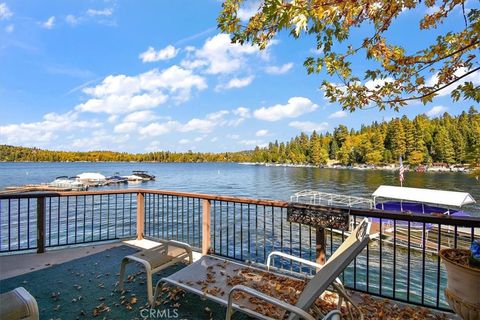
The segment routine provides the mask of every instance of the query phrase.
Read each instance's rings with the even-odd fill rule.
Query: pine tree
[[[338,145],[335,139],[332,139],[330,143],[329,150],[329,158],[333,160],[337,159],[337,153],[339,149]]]
[[[318,135],[312,133],[312,137],[310,143],[310,148],[309,152],[310,156],[310,163],[311,163],[318,166],[326,163],[328,158],[328,154],[324,148],[322,148],[321,141]]]
[[[339,125],[338,127],[334,129],[334,133],[333,135],[335,140],[338,147],[339,148],[341,148],[349,135],[348,128],[344,125]]]
[[[406,152],[405,133],[401,121],[397,119],[393,119],[389,124],[388,137],[389,150],[390,148],[393,158],[397,160],[400,156],[404,156]]]
[[[405,156],[407,160],[412,152],[415,150],[415,129],[413,123],[405,116],[403,116],[401,120],[402,126],[404,130],[405,138]]]
[[[444,162],[450,164],[454,162],[454,155],[455,155],[453,146],[452,142],[449,137],[447,130],[443,127],[439,127],[438,131],[434,137],[435,159],[440,162]]]

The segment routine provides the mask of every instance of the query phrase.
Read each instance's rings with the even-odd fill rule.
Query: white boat
[[[50,183],[48,185],[53,187],[69,189],[77,191],[84,191],[88,190],[88,185],[85,184],[79,181],[77,177],[74,177],[60,176]]]
[[[106,182],[106,177],[103,175],[99,173],[82,173],[77,176],[79,181],[90,186],[101,186],[105,184]]]
[[[125,177],[128,181],[128,183],[140,183],[144,181],[144,178],[136,175],[126,175],[128,176],[123,176],[124,179]]]

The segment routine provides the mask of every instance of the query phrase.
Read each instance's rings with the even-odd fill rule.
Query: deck
[[[156,319],[150,315],[150,308],[146,305],[145,274],[139,266],[133,266],[127,269],[127,277],[126,292],[121,293],[116,291],[118,280],[118,273],[122,257],[135,251],[150,248],[159,243],[145,239],[141,240],[115,241],[110,243],[57,249],[40,254],[34,253],[26,253],[0,256],[0,293],[22,285],[35,296],[39,305],[41,319],[66,319],[70,318],[85,319],[98,317],[104,319]],[[457,316],[450,313],[441,312],[350,291],[353,299],[359,303],[367,319],[389,319],[394,315],[399,318],[418,319],[445,319],[460,320]],[[175,297],[171,299],[164,299],[154,312],[160,314],[170,313],[170,318],[187,319],[224,319],[225,308],[191,294],[186,294],[172,288]],[[337,301],[334,294],[328,292],[324,295],[325,309],[334,308]],[[156,280],[179,269],[182,265],[172,267],[155,276]],[[246,315],[236,314],[234,319],[247,319]],[[200,259],[201,254],[195,251],[194,260]],[[351,319],[347,314],[344,319]]]
[[[139,318],[146,301],[144,274],[137,269],[130,269],[130,286],[128,295],[119,295],[116,291],[120,261],[126,255],[154,245],[162,239],[171,239],[187,243],[195,249],[197,256],[210,254],[237,261],[263,263],[270,251],[280,251],[320,263],[331,255],[345,239],[347,233],[330,227],[318,228],[287,220],[287,213],[295,204],[283,201],[161,190],[129,189],[97,191],[13,194],[0,194],[0,292],[23,286],[33,293],[41,307],[42,319],[70,318],[76,311],[78,319],[101,315],[109,319]],[[433,246],[415,248],[415,232],[402,233],[394,228],[392,238],[385,238],[386,228],[378,228],[379,237],[374,239],[343,272],[340,279],[362,307],[369,319],[389,319],[392,315],[414,319],[456,319],[445,300],[446,272]],[[438,226],[437,237],[443,237],[443,230],[453,230],[450,246],[461,247],[480,231],[480,219],[469,217],[454,218],[431,215],[404,214],[368,209],[348,209],[352,226],[365,219],[393,221],[399,225]],[[226,311],[221,307],[188,294],[163,305],[171,311],[177,307],[180,319],[222,319]],[[315,269],[283,259],[275,262],[275,267],[314,274]],[[318,205],[315,210],[336,212],[339,208]],[[335,297],[328,294],[326,307],[334,308]],[[178,270],[181,266],[166,269],[164,275]]]

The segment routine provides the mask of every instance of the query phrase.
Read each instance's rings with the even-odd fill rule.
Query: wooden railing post
[[[324,265],[326,260],[326,255],[325,250],[326,252],[325,237],[325,229],[323,228],[317,227],[316,230],[316,263],[321,264],[319,265]]]
[[[45,251],[45,197],[38,197],[37,200],[37,253],[44,253]]]
[[[145,199],[144,193],[138,191],[137,196],[137,213],[136,217],[137,229],[136,235],[137,233],[137,240],[142,240],[144,235],[145,211],[144,201]]]
[[[208,254],[211,247],[211,204],[209,200],[203,200],[202,222],[202,255],[206,255]]]

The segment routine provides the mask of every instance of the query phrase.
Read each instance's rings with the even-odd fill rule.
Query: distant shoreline
[[[310,164],[299,164],[277,163],[269,163],[247,162],[240,162],[241,165],[262,166],[282,167],[305,168],[325,168],[330,169],[353,170],[357,170],[361,171],[368,170],[396,171],[398,171],[399,167],[395,165],[391,165],[377,166],[362,164],[358,164],[351,166],[346,166],[338,164],[332,164],[322,165],[318,166]],[[405,171],[418,172],[438,172],[442,173],[446,172],[465,173],[470,173],[471,170],[461,165],[453,165],[451,166],[425,166],[425,171],[419,171],[410,168],[406,165]]]
[[[352,166],[348,166],[337,164],[316,165],[308,164],[275,163],[255,162],[245,162],[223,161],[186,162],[173,162],[151,161],[8,161],[2,160],[0,163],[135,163],[139,164],[144,163],[193,163],[191,164],[200,163],[236,163],[242,165],[256,166],[277,167],[304,168],[321,168],[347,170],[357,170],[362,171],[367,170],[398,171],[399,167],[393,164],[389,165],[378,166],[362,164],[356,164]],[[447,172],[462,173],[469,173],[474,171],[460,164],[455,165],[447,166],[423,166],[425,171],[418,171],[409,167],[408,164],[405,168],[405,171],[414,172],[428,172],[443,173]]]

